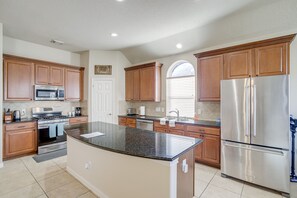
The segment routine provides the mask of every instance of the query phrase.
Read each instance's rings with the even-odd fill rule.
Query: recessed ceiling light
[[[58,40],[54,39],[53,38],[50,42],[54,44],[63,45],[64,43],[65,42]]]
[[[116,33],[111,33],[112,38],[113,37],[117,37],[119,35]]]
[[[179,44],[176,44],[176,48],[181,49],[183,47],[181,43],[177,43]]]
[[[118,2],[123,2],[125,0],[115,0]]]

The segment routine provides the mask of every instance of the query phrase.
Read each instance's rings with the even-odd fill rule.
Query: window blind
[[[194,117],[195,107],[195,78],[194,76],[192,77],[172,78],[168,78],[167,81],[167,115],[171,115],[169,111],[177,109],[180,111],[180,116],[190,117]],[[175,117],[175,114],[171,114],[174,115]]]

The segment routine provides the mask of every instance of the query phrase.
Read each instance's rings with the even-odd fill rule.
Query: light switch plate
[[[21,112],[21,116],[25,117],[26,115],[26,109],[22,109]]]

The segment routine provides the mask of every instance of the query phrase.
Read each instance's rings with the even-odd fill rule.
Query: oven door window
[[[55,98],[59,97],[57,95],[57,91],[55,90],[36,90],[36,97],[39,98],[49,99],[51,98]]]
[[[41,146],[55,143],[62,142],[66,141],[66,137],[65,133],[61,136],[57,136],[53,138],[50,138],[49,135],[49,129],[47,128],[43,128],[45,129],[38,129],[38,146]]]

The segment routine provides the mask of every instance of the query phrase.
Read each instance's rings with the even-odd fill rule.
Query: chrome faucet
[[[174,113],[172,112],[176,113],[177,117],[178,120],[179,118],[179,111],[180,110],[177,109],[169,111],[169,113]]]

